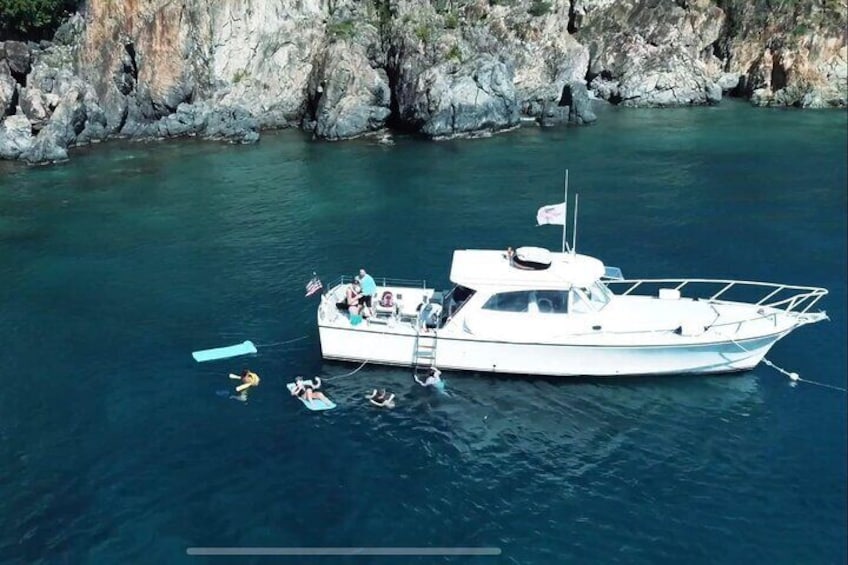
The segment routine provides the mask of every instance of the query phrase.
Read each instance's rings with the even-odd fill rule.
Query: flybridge
[[[551,253],[551,265],[544,269],[526,269],[517,267],[501,250],[456,250],[453,256],[450,278],[453,283],[472,288],[478,288],[482,286],[500,286],[560,289],[567,288],[573,285],[587,286],[604,277],[606,270],[602,262],[590,256],[567,253]]]

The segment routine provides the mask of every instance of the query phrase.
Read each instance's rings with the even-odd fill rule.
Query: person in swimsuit
[[[229,378],[242,381],[235,389],[235,393],[239,393],[239,399],[243,400],[247,400],[247,390],[260,384],[260,379],[257,374],[247,369],[244,369],[241,375],[230,374]]]
[[[351,285],[350,284],[346,291],[346,300],[348,311],[351,316],[359,316],[363,311],[363,306],[361,303],[362,295],[360,283],[358,277],[357,277]]]
[[[441,371],[434,366],[430,368],[430,369],[426,378],[422,381],[417,374],[413,376],[417,382],[422,386],[433,386],[437,388],[444,385],[440,378]]]
[[[321,381],[319,377],[315,377],[316,382],[304,380],[300,375],[295,380],[295,387],[291,390],[291,395],[302,399],[304,398],[308,401],[318,400],[328,402],[329,400],[323,393],[317,390],[321,385]]]
[[[367,396],[367,397],[371,403],[379,407],[394,408],[395,405],[394,400],[395,396],[393,393],[389,393],[384,389],[379,389],[381,390],[374,389],[371,394]]]

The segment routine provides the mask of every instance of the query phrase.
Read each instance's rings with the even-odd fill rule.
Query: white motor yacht
[[[592,376],[669,374],[707,374],[749,370],[757,365],[776,342],[798,327],[827,319],[826,313],[812,309],[828,292],[821,288],[736,280],[685,279],[625,279],[617,268],[607,267],[598,259],[569,250],[553,252],[534,246],[511,251],[466,249],[454,251],[450,275],[453,288],[442,291],[429,287],[426,282],[379,279],[370,318],[350,314],[344,302],[349,279],[341,278],[329,285],[318,306],[317,319],[323,358],[336,360],[424,368],[554,376]]]

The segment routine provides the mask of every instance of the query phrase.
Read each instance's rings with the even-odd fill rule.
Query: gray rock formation
[[[143,3],[87,0],[84,11],[61,26],[52,43],[0,42],[0,115],[15,118],[3,127],[4,158],[24,158],[33,162],[65,159],[68,148],[112,137],[164,137],[199,136],[239,143],[256,142],[260,129],[299,125],[320,139],[348,139],[390,126],[434,138],[482,135],[517,126],[521,116],[535,118],[542,126],[590,124],[596,119],[590,94],[626,106],[661,106],[718,103],[725,93],[749,97],[755,104],[815,107],[848,105],[848,53],[846,49],[845,4],[815,0],[799,3],[758,0],[389,0],[233,0],[222,2],[148,0]]]
[[[581,3],[584,14],[577,40],[586,36],[590,52],[589,75],[592,79],[589,86],[598,97],[627,106],[667,106],[717,103],[721,98],[721,89],[717,84],[721,63],[711,52],[710,46],[718,40],[724,23],[724,13],[709,0],[694,0],[687,2],[676,2],[672,0],[628,0],[614,3],[601,2],[593,6],[588,2]]]
[[[374,68],[368,58],[368,45],[361,42],[352,43],[345,40],[339,40],[330,44],[315,64],[309,81],[307,95],[307,107],[304,118],[304,128],[312,131],[317,138],[333,140],[348,139],[383,128],[390,114],[391,94],[387,72],[382,68]],[[377,30],[373,28],[366,37],[378,43]]]
[[[18,86],[11,74],[10,68],[5,60],[0,59],[0,117],[14,113],[15,107],[17,103],[18,93]]]
[[[32,145],[21,154],[20,158],[30,163],[57,162],[67,159],[67,148],[73,144],[77,137],[85,128],[87,116],[84,101],[84,94],[77,90],[70,90],[64,94],[52,115],[48,124],[39,132]]]
[[[16,114],[11,116],[7,116],[0,124],[0,158],[7,159],[17,159],[32,146],[33,140],[29,121],[26,116],[20,114]]]
[[[768,2],[764,0],[720,0],[733,30],[716,47],[725,62],[726,71],[739,77],[736,93],[750,99],[756,106],[792,106],[818,108],[848,106],[848,23],[848,5],[844,2],[834,2],[814,0],[803,2]]]
[[[519,122],[519,110],[513,83],[513,70],[510,65],[490,57],[483,56],[465,65],[446,63],[429,68],[419,76],[414,88],[415,95],[408,111],[414,123],[420,124],[419,132],[433,138],[442,138],[460,135],[476,135],[495,132],[516,126]]]
[[[29,73],[31,62],[31,51],[28,45],[22,42],[16,41],[6,41],[4,46],[5,58],[11,71],[12,75],[21,80]]]
[[[242,108],[232,107],[212,106],[205,102],[199,102],[195,104],[181,103],[175,112],[161,119],[147,130],[151,136],[164,137],[200,136],[207,139],[225,141],[236,143],[252,143],[259,140],[259,130],[258,121],[248,112]]]
[[[18,103],[25,116],[29,119],[32,129],[36,131],[40,130],[47,124],[51,114],[58,103],[58,96],[53,96],[49,102],[47,97],[41,90],[34,88],[25,88],[21,89]]]
[[[579,125],[588,124],[594,122],[597,118],[595,114],[592,110],[592,105],[586,85],[582,82],[574,82],[567,84],[564,88],[560,105],[568,107],[569,111],[568,122]]]

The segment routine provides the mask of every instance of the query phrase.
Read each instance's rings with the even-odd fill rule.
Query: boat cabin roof
[[[605,275],[605,267],[600,260],[586,255],[554,252],[550,253],[551,262],[549,267],[540,269],[527,269],[518,267],[511,263],[504,250],[479,250],[470,249],[454,251],[450,277],[452,283],[474,289],[485,287],[507,287],[533,289],[564,289],[573,286],[587,287]]]

